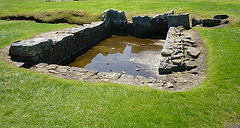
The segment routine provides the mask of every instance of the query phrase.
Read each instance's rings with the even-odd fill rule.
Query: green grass
[[[240,13],[239,0],[177,0],[96,0],[80,1],[58,2],[42,2],[45,0],[31,0],[36,2],[29,2],[30,0],[0,0],[0,6],[1,10],[0,13],[0,17],[5,16],[19,15],[28,16],[32,16],[43,21],[48,22],[52,21],[57,18],[63,18],[67,19],[70,23],[76,23],[80,24],[100,20],[100,17],[104,10],[111,8],[125,11],[130,21],[132,16],[144,15],[146,14],[152,16],[161,13],[165,13],[171,10],[175,10],[176,13],[182,13],[186,12],[197,18],[211,18],[217,14],[228,14],[231,18],[232,22],[239,22],[238,16]],[[83,16],[79,18],[73,15],[69,15],[69,10],[81,13]]]
[[[99,15],[104,10],[108,8],[114,8],[126,11],[127,15],[144,14],[149,14],[153,15],[174,9],[178,12],[188,11],[191,16],[200,18],[207,17],[212,17],[216,14],[226,14],[230,15],[231,19],[230,23],[227,27],[219,29],[195,28],[203,38],[207,49],[207,74],[206,79],[200,86],[188,91],[182,92],[168,92],[149,88],[115,84],[111,83],[82,83],[75,81],[60,79],[44,74],[35,72],[21,68],[9,67],[0,57],[0,127],[224,127],[225,124],[236,123],[236,119],[240,117],[240,97],[238,91],[240,88],[240,52],[240,23],[239,3],[235,0],[222,0],[208,1],[198,0],[194,1],[174,0],[165,0],[161,1],[155,0],[125,0],[104,0],[100,1],[94,0],[75,2],[59,2],[55,3],[35,2],[27,2],[30,0],[0,0],[1,15],[12,14],[25,14],[30,13],[35,14],[38,12],[53,11],[57,10],[62,11],[69,9],[83,11],[88,15],[94,14]],[[16,40],[28,38],[38,33],[72,26],[65,24],[42,24],[29,22],[15,21],[0,21],[0,49]]]

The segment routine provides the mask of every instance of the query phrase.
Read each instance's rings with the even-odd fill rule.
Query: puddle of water
[[[127,74],[133,75],[135,76],[139,75],[147,77],[156,76],[156,64],[158,67],[159,60],[158,56],[161,51],[163,42],[159,40],[155,39],[143,39],[137,38],[130,36],[115,36],[115,35],[103,41],[86,52],[75,59],[75,61],[67,65],[74,67],[79,67],[92,70],[97,70],[101,72],[115,72],[122,73],[123,71]]]

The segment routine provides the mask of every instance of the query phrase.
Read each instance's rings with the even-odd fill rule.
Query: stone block
[[[113,9],[107,9],[109,10],[105,10],[102,16],[102,21],[104,21],[106,26],[106,27],[110,26],[111,32],[114,34],[122,33],[126,33],[127,31],[127,20],[125,14],[125,12],[123,11],[120,12],[120,11]]]
[[[172,68],[171,64],[170,64],[165,61],[160,60],[159,70],[158,68],[159,72],[159,74],[167,74],[172,73]]]
[[[189,16],[189,14],[182,14],[180,15],[168,15],[167,19],[168,21],[168,28],[173,27],[183,26],[185,29],[190,29]]]
[[[139,16],[135,17],[136,16],[132,17],[133,25],[133,32],[135,36],[140,37],[146,37],[148,36],[150,32],[151,25],[150,20],[152,19],[148,16],[147,15],[143,16]]]
[[[216,15],[215,14],[214,19],[226,19],[230,17],[227,15]]]
[[[45,51],[50,49],[53,45],[53,41],[51,39],[39,38],[33,38],[35,39],[30,39],[22,41],[14,42],[11,46],[9,51],[10,55],[25,57],[33,57]]]
[[[189,47],[187,49],[187,53],[194,58],[197,58],[199,56],[200,52],[197,48]]]
[[[220,25],[221,21],[220,19],[203,19],[202,21],[202,25],[206,27],[211,27],[215,26]]]

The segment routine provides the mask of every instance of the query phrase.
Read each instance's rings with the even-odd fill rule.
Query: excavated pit
[[[143,86],[147,86],[158,89],[163,89],[175,91],[181,91],[190,89],[200,84],[205,79],[205,70],[206,66],[205,62],[206,52],[201,37],[194,31],[190,29],[188,14],[174,15],[173,12],[157,15],[152,18],[147,16],[143,16],[133,17],[133,22],[128,22],[124,13],[113,9],[104,11],[101,21],[70,28],[40,34],[26,40],[14,42],[12,45],[4,49],[3,56],[6,56],[5,61],[17,67],[27,67],[32,70],[47,73],[54,76],[84,82],[113,82],[123,84]],[[161,40],[164,36],[165,40]],[[152,39],[154,38],[161,38],[159,39]]]
[[[76,58],[74,62],[67,65],[73,67],[78,67],[90,70],[97,70],[101,72],[111,72],[124,73],[136,76],[141,75],[145,77],[157,77],[158,71],[156,70],[158,67],[159,58],[164,41],[159,39],[146,39],[138,38],[131,36],[121,36],[113,35],[113,36],[103,41],[86,52]]]

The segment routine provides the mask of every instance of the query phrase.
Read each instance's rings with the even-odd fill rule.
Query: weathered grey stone
[[[192,19],[192,27],[196,26],[197,25],[201,25],[201,20],[200,20],[193,18]]]
[[[202,21],[202,25],[208,27],[210,27],[220,25],[221,21],[220,19],[203,19]]]
[[[109,72],[111,73],[107,72],[100,72],[96,75],[98,75],[100,79],[107,79],[116,80],[120,78],[121,74],[119,73]]]
[[[56,74],[57,74],[59,73],[54,70],[49,70],[48,69],[49,73]]]
[[[68,71],[69,67],[67,66],[58,66],[56,69],[56,71],[62,74],[67,74],[67,73],[69,70]]]
[[[226,19],[230,17],[227,15],[216,15],[215,14],[214,19]]]
[[[161,55],[166,57],[167,56],[171,56],[171,55],[173,52],[173,50],[167,49],[162,49],[161,54]]]
[[[83,74],[82,77],[84,79],[92,79],[90,78],[94,76],[97,75],[98,71],[96,70],[89,70],[89,71]]]
[[[190,70],[197,67],[197,63],[194,61],[189,60],[187,61],[186,61],[183,63],[184,67],[188,70]]]
[[[136,76],[135,78],[135,82],[139,85],[144,84],[146,84],[148,79],[143,76]]]
[[[184,55],[182,52],[175,55],[173,55],[172,54],[171,59],[175,60],[173,59],[179,59],[185,56]]]
[[[122,74],[124,75],[120,75],[122,76],[118,79],[121,81],[123,81],[128,82],[126,81],[134,82],[134,76],[132,75]]]
[[[167,82],[165,87],[168,88],[174,88],[174,85],[172,83],[168,82]]]
[[[183,50],[184,49],[184,45],[181,43],[175,43],[173,44],[172,45],[173,50],[174,49],[178,49]]]
[[[101,79],[102,82],[110,82],[110,79]]]
[[[89,71],[86,69],[75,67],[71,67],[70,66],[69,71],[73,72],[73,71],[81,73],[85,73]]]
[[[197,68],[193,68],[195,69],[191,69],[190,71],[187,71],[192,74],[198,74],[198,72]]]
[[[175,59],[171,61],[173,62],[173,64],[177,65],[181,65],[182,61],[182,59]]]
[[[121,12],[117,10],[113,9],[109,9],[105,11],[104,12],[102,16],[102,21],[105,21],[106,25],[106,26],[110,26],[111,31],[113,34],[126,33],[127,31],[127,21],[124,11],[121,11]]]
[[[172,68],[171,64],[168,63],[164,61],[160,61],[159,69],[157,70],[159,70],[159,74],[165,74],[172,73]]]
[[[192,47],[188,47],[187,49],[187,53],[194,58],[197,58],[199,56],[200,52],[197,48]]]
[[[175,27],[182,26],[186,29],[190,29],[189,16],[189,14],[182,14],[180,15],[168,15],[167,19],[168,21],[168,27],[170,28],[171,27]]]
[[[180,49],[173,49],[173,51],[174,51],[172,55],[176,55],[184,52]]]
[[[174,41],[176,43],[181,43],[182,39],[180,38],[175,38]]]
[[[9,51],[10,55],[25,57],[33,57],[51,48],[53,44],[53,41],[51,39],[39,38],[33,38],[35,39],[30,39],[18,42],[14,42],[11,46]]]
[[[40,63],[36,65],[33,67],[38,68],[44,68],[49,65],[46,63]]]
[[[78,27],[73,27],[71,31],[72,34],[74,34],[84,29],[86,27],[80,26],[76,26]]]
[[[156,79],[152,77],[149,77],[147,81],[149,83],[156,83]]]
[[[148,35],[150,31],[151,25],[150,21],[151,19],[151,18],[145,15],[145,16],[132,17],[132,19],[133,23],[132,21],[133,27],[133,32],[135,36],[146,37],[146,35]]]
[[[120,75],[122,76],[117,80],[117,83],[121,83],[120,84],[124,83],[130,85],[136,85],[135,81],[135,77],[132,75],[122,74],[124,75]]]
[[[183,39],[190,39],[191,41],[191,36],[187,36],[185,35],[180,37]]]
[[[52,64],[45,67],[49,70],[54,70],[59,66],[55,64]]]
[[[164,37],[165,39],[168,29],[168,24],[167,17],[169,14],[168,13],[164,14],[163,15],[161,14],[157,15],[150,19],[150,23],[151,25],[149,29],[150,29],[148,34],[149,34],[154,37]],[[170,12],[173,13],[175,12]]]
[[[188,43],[195,44],[195,41],[190,39],[183,39],[183,41]]]

